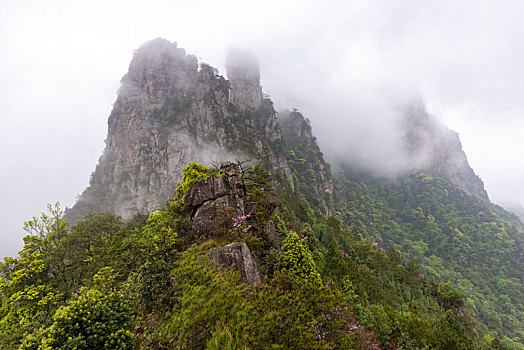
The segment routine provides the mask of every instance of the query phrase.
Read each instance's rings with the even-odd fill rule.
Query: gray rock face
[[[242,200],[233,196],[229,195],[217,198],[205,202],[200,206],[198,207],[193,217],[194,220],[198,222],[210,222],[216,219],[222,209],[232,208],[235,215],[244,215],[243,202]]]
[[[264,229],[264,230],[266,234],[274,243],[278,250],[280,250],[280,236],[276,229],[274,222],[271,220],[269,220],[266,225]]]
[[[321,210],[330,216],[333,203],[333,184],[329,165],[325,161],[315,138],[312,133],[312,129],[308,119],[304,118],[302,114],[296,111],[289,112],[285,111],[278,114],[278,120],[281,127],[284,147],[287,152],[287,158],[291,168],[299,181],[308,185],[305,195],[311,204],[317,202]]]
[[[258,64],[256,59],[250,52],[237,49],[233,49],[228,52],[226,64],[227,73],[231,86],[230,101],[243,109],[248,108],[258,108],[260,105],[263,98],[262,89],[260,85],[260,76]]]
[[[228,194],[228,186],[225,179],[222,177],[211,177],[195,184],[187,193],[185,199],[186,204],[193,207],[202,205],[206,201],[224,196]]]
[[[418,157],[422,160],[422,170],[426,170],[433,171],[449,180],[467,193],[477,196],[486,201],[490,201],[483,184],[482,180],[477,176],[469,165],[466,155],[463,150],[460,142],[459,135],[436,121],[432,116],[427,113],[423,104],[419,102],[413,104],[406,109],[404,113],[404,127],[406,131],[406,145],[407,149],[413,156]]]
[[[221,165],[221,172],[224,176],[213,177],[197,182],[187,193],[185,199],[185,203],[193,208],[193,213],[192,217],[193,225],[193,229],[197,232],[211,234],[216,231],[226,222],[230,222],[232,216],[240,216],[245,215],[245,205],[244,200],[247,196],[246,189],[243,179],[240,173],[240,165],[229,162],[226,162]]]
[[[269,171],[289,176],[290,172],[280,145],[281,137],[271,101],[262,98],[256,62],[243,69],[231,64],[231,82],[218,75],[215,69],[203,63],[199,70],[197,59],[167,40],[156,39],[141,46],[134,55],[127,74],[123,77],[121,87],[108,122],[108,132],[105,149],[91,178],[91,184],[83,193],[74,207],[66,212],[65,219],[73,222],[89,213],[111,212],[129,220],[136,213],[147,214],[160,208],[173,193],[182,176],[182,170],[191,160],[206,165],[232,159],[243,160],[247,159],[263,161]]]
[[[247,196],[246,189],[240,169],[240,165],[225,161],[221,166],[220,172],[223,176],[212,177],[198,182],[187,192],[185,199],[186,204],[193,207],[192,226],[193,231],[209,235],[213,235],[221,226],[230,224],[232,216],[240,216],[245,214],[244,200]],[[212,250],[207,253],[214,262],[222,266],[235,269],[240,272],[242,282],[252,285],[261,284],[261,280],[257,264],[245,242],[239,242]]]
[[[212,250],[207,253],[212,261],[221,266],[233,268],[240,272],[242,282],[251,285],[259,285],[262,283],[257,265],[250,251],[245,242],[241,242],[239,243],[235,243]]]

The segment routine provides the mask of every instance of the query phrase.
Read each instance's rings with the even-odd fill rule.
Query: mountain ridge
[[[293,190],[292,171],[282,150],[281,124],[291,116],[295,119],[294,128],[302,128],[302,123],[293,113],[285,112],[279,119],[271,100],[263,96],[258,65],[255,56],[244,50],[232,50],[228,55],[226,66],[229,80],[224,79],[213,67],[203,63],[198,70],[198,60],[167,40],[158,38],[141,46],[135,53],[122,83],[108,122],[108,133],[105,150],[90,180],[90,185],[80,196],[76,204],[66,212],[66,217],[72,222],[88,213],[108,211],[129,219],[136,213],[149,213],[161,207],[176,187],[182,168],[191,161],[209,164],[233,159],[244,160],[253,158],[266,161],[269,170],[277,170]],[[465,191],[489,201],[482,182],[469,165],[457,134],[436,122],[426,111],[422,103],[418,102],[406,107],[403,119],[405,126],[405,150],[412,159],[422,159],[421,167],[446,177]],[[324,199],[325,193],[329,197],[333,191],[329,171],[318,148],[320,158],[316,161],[320,182],[313,184],[317,196],[322,195],[320,201],[324,212],[328,213],[330,198]],[[315,139],[309,126],[307,139]]]
[[[72,223],[90,213],[112,212],[129,221],[136,213],[146,215],[164,207],[182,178],[182,169],[192,161],[208,164],[225,160],[257,162],[268,172],[282,206],[282,215],[306,232],[313,232],[311,217],[336,218],[375,244],[399,249],[420,263],[427,275],[455,283],[463,293],[472,293],[466,303],[481,322],[482,333],[505,337],[505,342],[517,344],[522,336],[517,330],[524,320],[517,315],[524,307],[520,302],[522,274],[520,270],[510,270],[523,260],[520,250],[524,229],[522,223],[491,203],[482,182],[469,165],[458,135],[436,121],[419,101],[403,107],[404,152],[419,166],[393,178],[383,179],[360,170],[349,162],[336,163],[334,174],[319,148],[309,122],[298,110],[275,112],[272,101],[261,91],[259,66],[251,54],[238,50],[231,53],[226,64],[229,81],[219,75],[216,69],[206,64],[198,64],[196,58],[164,39],[155,39],[138,49],[126,75],[110,118],[106,148],[87,188],[75,206],[66,212],[65,219]],[[319,225],[316,239],[310,245],[317,248],[317,260],[322,262],[326,247],[338,241],[325,232],[325,224]],[[499,273],[489,268],[494,261],[507,261]]]

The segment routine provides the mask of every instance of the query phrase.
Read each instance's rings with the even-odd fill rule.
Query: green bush
[[[53,317],[54,323],[46,329],[41,329],[32,336],[26,338],[20,348],[21,350],[44,349],[117,349],[121,350],[133,348],[133,336],[129,330],[131,324],[130,311],[124,298],[120,295],[115,293],[105,294],[97,290],[84,290],[81,294],[69,301],[66,305],[59,308]]]
[[[300,239],[296,232],[290,232],[286,238],[282,246],[282,251],[278,258],[277,269],[300,287],[308,287],[308,288],[320,286],[322,282],[314,262],[313,257],[308,247],[304,241]]]
[[[219,175],[217,171],[192,161],[182,170],[183,174],[183,178],[182,182],[178,184],[175,193],[178,200],[184,203],[186,194],[193,185],[198,182],[206,179],[214,175],[217,176]]]

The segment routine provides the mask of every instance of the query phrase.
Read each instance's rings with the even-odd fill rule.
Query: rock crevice
[[[230,221],[231,217],[245,215],[245,206],[244,199],[249,199],[241,172],[240,165],[225,161],[220,168],[220,176],[215,176],[195,183],[185,195],[185,204],[193,208],[193,213],[191,217],[192,227],[195,232],[213,236],[225,221]],[[241,281],[250,285],[261,284],[260,274],[255,260],[245,242],[238,242],[212,250],[207,253],[211,260],[219,265],[237,270],[241,276]]]

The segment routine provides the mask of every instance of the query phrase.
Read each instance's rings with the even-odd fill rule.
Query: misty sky
[[[0,118],[2,134],[0,141],[0,199],[0,256],[15,255],[22,244],[23,222],[44,210],[47,203],[59,201],[65,206],[72,206],[85,187],[103,149],[108,117],[122,76],[126,73],[133,51],[146,41],[158,37],[178,42],[179,46],[225,73],[224,65],[226,50],[232,47],[248,48],[258,56],[261,67],[262,85],[279,107],[296,107],[310,118],[324,153],[333,154],[345,147],[363,146],[365,159],[378,159],[383,156],[393,105],[417,97],[422,98],[430,112],[460,134],[463,146],[475,171],[484,181],[491,199],[498,203],[524,203],[524,30],[522,1],[462,1],[458,0],[382,1],[202,1],[53,1],[1,0],[0,5]]]

